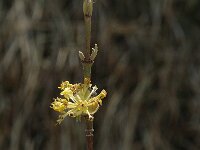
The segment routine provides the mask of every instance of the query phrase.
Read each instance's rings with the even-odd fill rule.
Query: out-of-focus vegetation
[[[200,0],[96,0],[94,6],[92,37],[92,47],[97,42],[100,50],[92,71],[93,83],[99,85],[100,89],[104,88],[108,91],[108,95],[101,108],[95,116],[95,150],[200,150],[200,144],[200,42]],[[57,115],[48,106],[59,93],[57,88],[62,80],[69,80],[74,83],[82,81],[82,68],[77,53],[84,48],[84,26],[82,10],[82,0],[0,0],[0,150],[85,150],[85,142],[84,123],[77,123],[72,119],[68,118],[59,126],[55,126]]]

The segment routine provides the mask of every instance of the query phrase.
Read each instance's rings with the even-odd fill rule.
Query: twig
[[[93,150],[93,131],[94,133],[93,125],[93,121],[89,121],[87,118],[86,123],[86,131],[85,129],[86,134],[87,148],[87,150]]]
[[[91,34],[91,20],[93,8],[93,1],[91,0],[84,0],[83,3],[83,9],[85,25],[85,35],[86,45],[85,54],[84,56],[82,52],[79,52],[79,55],[82,62],[83,68],[83,76],[84,80],[85,78],[89,79],[90,82],[91,78],[91,68],[95,57],[95,55],[93,59],[91,54],[90,56],[90,52]],[[93,130],[94,132],[93,125],[93,120],[88,120],[90,119],[86,118],[86,128],[85,133],[86,131],[87,150],[93,150]],[[92,54],[97,53],[97,47],[95,44],[95,48]]]

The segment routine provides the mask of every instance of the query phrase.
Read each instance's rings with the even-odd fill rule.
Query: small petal
[[[70,87],[72,84],[69,83],[69,81],[65,81],[61,83],[60,87],[58,87],[59,89],[64,90],[66,88]]]
[[[71,88],[66,88],[59,94],[62,95],[67,99],[71,98],[72,96],[73,98],[73,92],[69,89]]]
[[[61,112],[62,113],[67,107],[67,102],[68,104],[67,100],[56,98],[58,99],[54,99],[56,100],[50,104],[52,105],[50,107],[56,111]]]
[[[99,106],[98,102],[92,102],[94,103],[90,103],[88,106],[88,110],[90,114],[92,114],[96,113],[99,108]]]

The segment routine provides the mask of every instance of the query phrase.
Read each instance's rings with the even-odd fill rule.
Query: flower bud
[[[93,16],[92,15],[93,7],[93,0],[84,0],[83,3],[83,10],[84,16],[89,17]]]

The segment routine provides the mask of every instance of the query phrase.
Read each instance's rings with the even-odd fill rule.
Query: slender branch
[[[83,0],[83,9],[85,25],[85,36],[86,44],[85,55],[82,54],[84,53],[79,52],[79,55],[82,61],[83,67],[83,75],[84,81],[85,83],[85,78],[89,79],[90,82],[91,78],[91,68],[94,60],[91,59],[90,53],[91,35],[91,20],[93,8],[93,0]],[[93,130],[94,132],[93,125],[93,120],[89,120],[89,118],[86,118],[86,136],[87,146],[87,150],[93,150]],[[84,84],[88,84],[88,81],[87,83]],[[94,50],[93,54],[95,52]],[[97,50],[96,51],[97,53]]]
[[[90,45],[91,41],[90,43],[91,39],[91,20],[93,8],[93,0],[84,0],[83,3],[83,9],[85,24],[85,31],[86,35],[85,36],[86,42],[85,57],[88,62],[90,59]]]
[[[85,25],[85,36],[86,46],[84,54],[84,59],[82,60],[83,68],[83,73],[84,79],[86,78],[90,80],[91,76],[91,69],[93,62],[93,60],[91,60],[90,53],[91,36],[91,20],[93,8],[93,0],[83,0],[83,10]]]
[[[91,37],[91,16],[86,16],[85,14],[84,18],[85,22],[85,26],[86,40],[86,59],[89,59],[90,55],[90,43],[91,39],[90,41]]]

